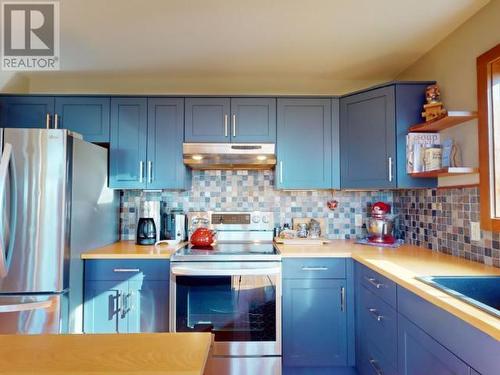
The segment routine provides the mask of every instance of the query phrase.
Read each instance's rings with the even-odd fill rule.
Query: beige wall
[[[29,93],[29,80],[23,75],[19,73],[8,72],[0,71],[0,93]]]
[[[187,95],[192,94],[199,95],[335,95],[365,88],[390,79],[392,77],[381,77],[371,80],[332,80],[327,77],[317,78],[292,76],[288,75],[262,76],[221,76],[209,74],[194,76],[170,76],[164,72],[143,74],[117,74],[112,72],[104,74],[84,73],[70,73],[61,72],[57,73],[31,74],[30,79],[30,93],[88,93],[111,94],[130,94]]]
[[[476,69],[476,58],[500,42],[500,0],[492,0],[492,1],[442,41],[410,67],[398,75],[397,79],[404,80],[436,80],[441,88],[442,100],[448,110],[477,110]],[[442,133],[443,138],[451,137],[456,140],[462,150],[464,165],[476,167],[478,162],[477,121],[473,121]],[[478,183],[478,176],[466,177],[440,180],[440,185]]]

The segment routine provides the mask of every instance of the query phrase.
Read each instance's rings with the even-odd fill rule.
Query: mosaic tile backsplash
[[[480,222],[479,188],[434,189],[401,191],[394,192],[395,211],[399,214],[397,227],[399,236],[409,243],[494,266],[500,267],[500,233],[494,233],[486,231],[481,231],[481,241],[471,241],[470,222]]]
[[[331,239],[359,238],[366,235],[365,229],[355,225],[355,214],[361,214],[366,219],[372,203],[382,201],[391,203],[398,217],[396,225],[396,235],[409,243],[494,266],[500,267],[500,233],[481,231],[481,241],[472,241],[470,233],[470,221],[479,222],[479,188],[434,189],[360,192],[338,191],[282,191],[274,189],[274,173],[270,171],[193,171],[192,190],[180,191],[146,192],[138,190],[123,191],[121,195],[121,238],[125,240],[134,240],[139,209],[143,201],[157,200],[161,202],[161,211],[165,212],[171,209],[181,209],[186,212],[191,211],[216,210],[225,211],[244,211],[257,210],[274,212],[275,224],[291,223],[293,217],[321,217],[327,219],[327,237]],[[332,211],[327,208],[326,202],[333,199],[340,202],[336,210]]]
[[[333,239],[354,238],[365,235],[363,227],[355,227],[355,214],[361,214],[366,218],[370,204],[378,201],[393,202],[393,193],[389,191],[357,192],[335,191],[284,191],[274,190],[274,173],[270,171],[193,171],[191,191],[179,191],[146,192],[138,190],[131,190],[123,191],[121,197],[121,238],[127,240],[135,240],[136,226],[141,201],[157,200],[161,201],[161,210],[165,212],[171,209],[181,209],[186,212],[191,211],[217,210],[222,211],[246,211],[257,210],[274,212],[274,219],[276,224],[291,223],[292,217],[321,217],[327,219],[327,237]],[[335,211],[329,210],[326,205],[327,200],[337,200],[339,204]]]

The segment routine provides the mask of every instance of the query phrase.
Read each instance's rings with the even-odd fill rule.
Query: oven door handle
[[[175,265],[171,267],[172,274],[178,276],[248,276],[273,275],[277,275],[281,273],[281,268],[279,267],[238,269],[220,268],[221,269],[213,268],[191,267],[187,266]]]

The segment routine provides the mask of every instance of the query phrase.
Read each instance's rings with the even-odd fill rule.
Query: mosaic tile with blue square
[[[190,190],[184,191],[171,191],[151,192],[136,190],[126,190],[121,193],[121,239],[130,240],[135,239],[137,216],[142,201],[156,200],[161,201],[161,209],[163,213],[171,209],[180,209],[186,212],[211,210],[216,211],[250,211],[257,210],[274,212],[274,219],[276,224],[281,225],[292,222],[292,217],[325,218],[327,223],[327,237],[331,239],[345,239],[361,237],[366,234],[364,228],[355,226],[355,214],[361,214],[365,219],[368,214],[370,205],[376,201],[393,202],[393,193],[389,191],[350,192],[346,191],[283,191],[274,189],[274,173],[270,171],[193,171],[192,186]],[[333,211],[329,210],[326,204],[328,200],[338,200],[338,207]]]

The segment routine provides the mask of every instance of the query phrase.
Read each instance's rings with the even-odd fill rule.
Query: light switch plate
[[[355,226],[357,227],[361,227],[363,224],[363,218],[362,214],[355,214]]]
[[[471,241],[480,241],[481,239],[480,223],[478,222],[472,222],[470,223],[471,229]]]

